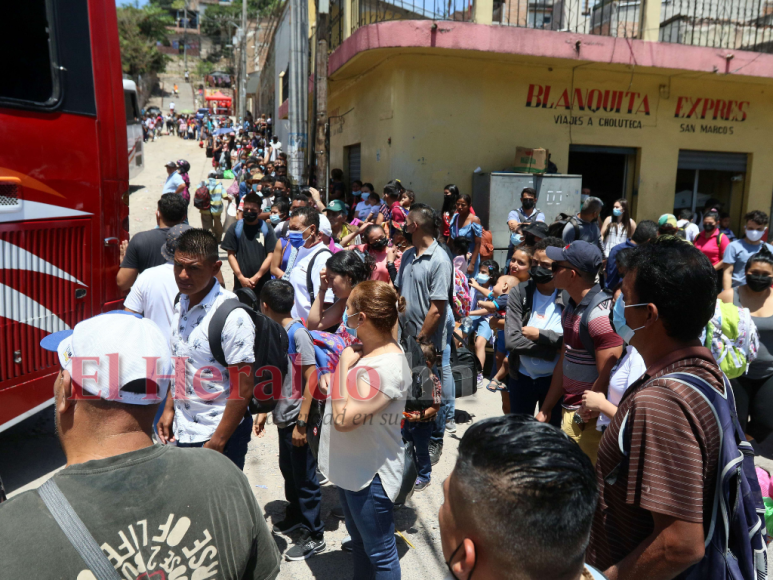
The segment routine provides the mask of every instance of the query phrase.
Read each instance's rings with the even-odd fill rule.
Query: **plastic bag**
[[[229,169],[228,169],[224,171],[223,178],[226,179],[234,179],[234,175],[232,171]]]

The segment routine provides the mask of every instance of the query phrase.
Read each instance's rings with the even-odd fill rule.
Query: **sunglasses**
[[[557,262],[553,262],[551,265],[551,270],[554,274],[555,273],[562,269],[572,270],[579,273],[581,272],[578,269],[560,264]]]

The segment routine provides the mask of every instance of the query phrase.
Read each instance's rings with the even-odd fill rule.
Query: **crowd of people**
[[[64,577],[88,578],[77,573],[103,563],[127,578],[177,577],[276,578],[282,557],[270,534],[290,536],[295,542],[283,555],[287,561],[305,560],[328,550],[320,511],[322,485],[338,487],[336,515],[346,523],[354,580],[401,578],[393,512],[411,496],[439,483],[432,473],[456,424],[456,401],[467,370],[482,396],[501,397],[502,415],[472,424],[461,439],[453,472],[444,482],[439,521],[443,556],[451,578],[544,579],[716,579],[723,564],[741,570],[737,578],[765,578],[765,524],[754,511],[771,490],[761,488],[751,460],[752,451],[773,458],[773,247],[765,241],[769,216],[758,210],[744,216],[744,235],[734,240],[715,199],[693,218],[690,211],[635,223],[623,198],[602,222],[603,201],[587,194],[576,215],[561,215],[549,224],[534,189],[526,188],[506,220],[512,235],[503,264],[495,261],[491,235],[475,212],[474,200],[453,184],[445,186],[442,207],[434,209],[396,179],[380,187],[357,180],[346,186],[342,170],[333,169],[327,191],[294,187],[287,175],[287,156],[267,123],[249,119],[220,137],[206,120],[195,125],[213,166],[206,182],[191,188],[188,161],[171,161],[156,213],[158,228],[136,234],[122,248],[117,285],[128,292],[123,312],[98,315],[40,343],[58,354],[61,370],[54,385],[58,431],[69,465],[51,479],[98,547],[96,556],[68,549],[69,528],[57,518],[46,493],[24,493],[1,508],[15,526],[0,528],[0,555],[10,571],[57,568]],[[275,426],[287,508],[284,517],[269,527],[241,470],[251,441]],[[26,540],[44,537],[49,548],[30,560]],[[191,200],[202,216],[202,229],[187,224]],[[219,250],[226,253],[234,280],[223,280]],[[460,367],[460,352],[468,350],[476,365]],[[732,503],[733,521],[719,519]],[[99,374],[81,363],[97,359]]]

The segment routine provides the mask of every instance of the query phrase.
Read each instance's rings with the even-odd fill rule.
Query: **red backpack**
[[[484,261],[493,259],[494,246],[493,245],[493,238],[492,234],[490,230],[483,229],[481,237],[481,243],[479,252],[481,261]]]
[[[206,185],[202,184],[195,192],[194,197],[194,207],[200,210],[209,210],[211,206],[211,201],[210,194],[209,190]]]

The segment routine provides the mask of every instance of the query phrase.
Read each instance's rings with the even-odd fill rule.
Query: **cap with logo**
[[[672,214],[664,214],[659,217],[658,224],[659,227],[667,225],[677,228],[678,226],[676,217]]]
[[[166,397],[170,379],[158,377],[171,374],[173,366],[168,341],[154,322],[137,314],[124,311],[113,311],[87,319],[77,324],[74,329],[57,332],[47,336],[40,343],[43,349],[57,353],[61,367],[69,372],[73,380],[87,393],[109,400],[127,404],[142,405],[157,404]]]
[[[345,212],[345,205],[343,201],[337,199],[332,201],[331,201],[325,209],[330,211],[337,212]]]
[[[167,232],[165,244],[161,248],[161,254],[168,263],[174,262],[174,255],[179,238],[184,232],[191,228],[191,226],[187,224],[177,224],[169,229]]]
[[[546,247],[546,254],[548,258],[554,261],[563,261],[568,262],[580,271],[590,273],[597,273],[603,260],[602,253],[598,247],[582,240],[577,240],[568,245],[563,248],[552,246]]]

